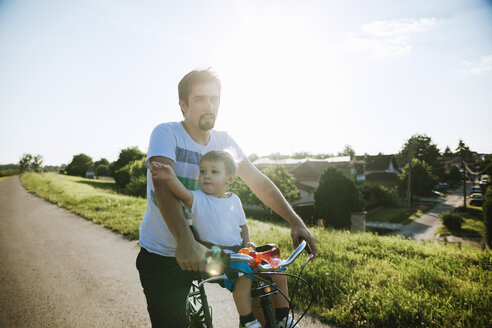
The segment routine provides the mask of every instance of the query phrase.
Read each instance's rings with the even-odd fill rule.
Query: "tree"
[[[284,196],[288,202],[292,202],[296,200],[300,199],[300,194],[295,183],[295,179],[292,174],[288,173],[287,169],[282,165],[278,165],[276,166],[270,167],[263,170],[263,174],[270,178]],[[262,205],[262,203],[242,180],[237,178],[231,191],[238,195],[243,204],[254,205]]]
[[[295,183],[295,179],[293,175],[288,172],[284,165],[278,165],[271,167],[267,168],[262,172],[275,184],[286,199],[290,203],[296,200],[300,199],[300,194],[298,189]]]
[[[346,144],[344,148],[343,152],[342,152],[337,155],[342,156],[347,156],[354,157],[356,155],[355,151],[350,145]]]
[[[461,182],[462,178],[462,174],[456,166],[452,166],[449,173],[445,175],[445,179],[444,179],[449,185],[454,186],[458,185]]]
[[[113,176],[116,171],[117,171],[129,163],[135,160],[138,160],[145,157],[147,155],[146,154],[142,152],[136,146],[134,147],[129,147],[122,150],[121,150],[119,155],[118,160],[117,160],[111,164],[111,169]]]
[[[128,181],[123,187],[123,191],[128,194],[135,196],[145,197],[146,195],[147,169],[145,165],[145,158],[140,158],[142,159],[132,161],[126,165],[118,171],[126,171],[129,177]]]
[[[432,141],[432,139],[424,134],[422,135],[416,134],[409,139],[404,145],[401,151],[396,156],[397,161],[400,167],[402,167],[409,162],[409,157],[416,158],[429,164],[432,169],[432,173],[442,178],[444,175],[444,164],[440,155],[440,152],[438,148]]]
[[[446,159],[452,158],[454,155],[450,149],[447,145],[443,153],[443,158]]]
[[[20,161],[19,162],[20,171],[21,173],[26,171],[29,170],[30,166],[30,164],[32,161],[32,155],[30,154],[24,154]]]
[[[98,176],[110,176],[110,164],[108,160],[104,158],[102,158],[98,161],[94,162],[95,175]]]
[[[432,190],[436,185],[438,181],[437,177],[433,174],[430,165],[423,161],[416,158],[412,158],[411,175],[411,191],[412,195],[427,196],[431,195]],[[402,172],[400,176],[400,190],[402,195],[407,189],[408,183],[408,164],[403,167]]]
[[[314,208],[315,216],[323,220],[325,225],[340,229],[349,229],[351,226],[351,213],[362,210],[362,197],[360,192],[354,182],[342,173],[343,172],[334,167],[327,167],[320,177],[319,183],[314,193]]]
[[[130,177],[127,170],[120,170],[125,166],[130,163],[136,160],[141,160],[139,159],[145,158],[146,155],[137,148],[139,147],[130,147],[125,149],[121,150],[118,160],[111,164],[111,174],[115,180],[116,184],[123,188],[129,183]]]
[[[474,154],[464,142],[460,139],[457,147],[456,150],[457,155],[460,156],[461,160],[466,162],[469,163],[475,161],[475,158]]]
[[[78,155],[74,155],[72,161],[66,166],[65,170],[68,175],[85,177],[85,175],[88,169],[93,165],[93,161],[91,157],[85,154],[82,153]]]
[[[38,154],[34,156],[30,154],[24,154],[19,163],[20,173],[30,170],[37,172],[41,172],[41,167],[43,160],[42,156]]]

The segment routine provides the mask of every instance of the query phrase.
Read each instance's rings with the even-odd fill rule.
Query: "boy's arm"
[[[179,199],[183,202],[186,207],[191,208],[194,198],[193,193],[189,190],[181,183],[177,177],[173,168],[169,165],[165,164],[155,161],[153,161],[150,167],[151,172],[153,181],[156,180],[162,180],[166,181],[168,185],[175,197]]]
[[[242,247],[247,248],[251,247],[251,248],[255,249],[256,247],[256,246],[252,241],[251,243],[249,231],[247,224],[240,226],[241,230],[241,232],[240,234],[243,240]]]

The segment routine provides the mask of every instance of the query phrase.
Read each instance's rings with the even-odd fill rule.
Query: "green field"
[[[444,246],[406,240],[400,237],[380,236],[370,233],[353,234],[343,231],[333,231],[313,226],[312,231],[318,243],[319,257],[305,269],[303,276],[314,288],[314,302],[310,312],[324,321],[344,327],[492,327],[492,255],[490,250],[482,251],[465,246],[460,249],[451,245]],[[52,174],[29,174],[22,175],[21,181],[28,190],[48,200],[133,239],[137,238],[140,221],[145,209],[145,200],[116,194],[113,183]],[[286,255],[292,249],[288,228],[260,221],[249,219],[252,240],[258,244],[276,242]],[[300,288],[296,303],[301,309],[309,302],[309,294],[305,288]],[[300,260],[288,272],[296,272],[301,266]]]

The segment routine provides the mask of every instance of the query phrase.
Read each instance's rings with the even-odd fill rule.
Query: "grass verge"
[[[372,213],[366,218],[371,221],[375,221],[393,223],[398,223],[404,225],[410,223],[424,214],[424,212],[428,210],[427,206],[426,208],[383,208]]]
[[[314,301],[310,312],[325,321],[344,327],[484,327],[492,325],[490,310],[492,306],[492,256],[490,250],[483,252],[466,246],[461,249],[453,246],[437,246],[432,243],[424,243],[407,240],[400,237],[382,237],[369,233],[353,234],[314,227],[310,229],[316,237],[319,253],[317,260],[305,269],[303,276],[314,288]],[[116,194],[110,186],[90,180],[53,174],[24,174],[21,179],[27,189],[56,204],[62,206],[95,222],[102,224],[131,238],[137,238],[140,221],[145,209],[145,200]],[[289,228],[262,221],[248,219],[253,241],[259,244],[277,242],[285,256],[292,250]],[[302,287],[297,290],[296,304],[301,308],[307,305],[310,295],[307,289]],[[302,260],[295,262],[288,272],[298,272],[302,264]],[[291,280],[291,294],[295,291]]]
[[[461,229],[457,231],[450,231],[447,227],[443,226],[439,228],[438,233],[443,237],[452,235],[458,237],[476,239],[484,239],[486,232],[486,225],[485,225],[482,207],[472,206],[468,205],[466,209],[462,206],[453,211],[459,214],[463,217],[464,221],[461,226]]]

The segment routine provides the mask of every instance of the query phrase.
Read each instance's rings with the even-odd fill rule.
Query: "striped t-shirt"
[[[162,156],[173,160],[176,164],[176,173],[179,180],[190,190],[195,190],[199,188],[198,180],[199,172],[199,162],[202,156],[207,152],[213,150],[225,150],[230,152],[238,163],[247,158],[234,140],[225,132],[211,130],[210,141],[206,146],[199,144],[192,140],[184,128],[181,122],[173,122],[158,125],[151,134],[146,161],[155,156]],[[156,204],[150,170],[147,170],[147,207],[140,228],[140,245],[150,252],[165,256],[174,256],[174,251],[176,246],[176,242],[173,235],[169,230]]]

